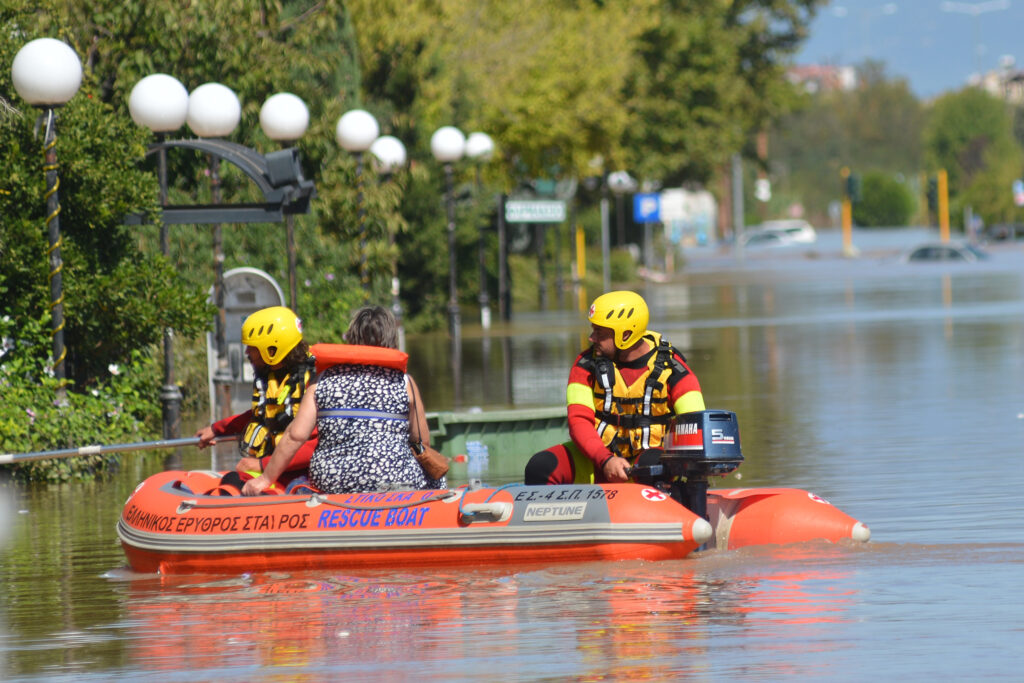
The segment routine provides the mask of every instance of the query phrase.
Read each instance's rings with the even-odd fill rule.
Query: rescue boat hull
[[[449,491],[399,491],[335,495],[286,495],[247,497],[204,495],[218,484],[221,473],[202,471],[157,473],[140,484],[126,502],[116,529],[131,569],[144,573],[235,573],[312,569],[335,569],[551,563],[608,560],[678,560],[701,548],[733,549],[751,545],[786,544],[816,540],[865,542],[871,536],[866,526],[812,493],[797,489],[720,489],[708,491],[708,520],[701,518],[656,487],[636,483],[592,485],[542,486],[509,485],[497,488],[457,489]]]
[[[156,474],[140,484],[125,504],[117,530],[131,569],[145,573],[231,573],[310,568],[314,569],[564,562],[631,559],[660,560],[684,558],[712,537],[711,525],[660,491],[640,484],[547,486],[514,486],[443,491],[404,491],[335,495],[232,497],[197,494],[214,488],[219,480],[219,472],[170,472]]]

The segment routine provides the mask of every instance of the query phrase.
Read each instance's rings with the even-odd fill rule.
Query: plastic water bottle
[[[467,467],[467,474],[470,479],[479,479],[482,475],[487,470],[489,457],[488,448],[482,441],[466,441],[466,447],[468,460]]]

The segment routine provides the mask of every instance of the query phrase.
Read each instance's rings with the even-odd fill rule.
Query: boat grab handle
[[[506,521],[511,515],[513,508],[513,504],[508,502],[486,502],[484,503],[473,503],[463,505],[459,510],[461,522],[467,524],[478,522],[499,522]]]

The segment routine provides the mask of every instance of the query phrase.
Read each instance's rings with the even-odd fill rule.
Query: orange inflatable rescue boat
[[[333,495],[318,494],[229,497],[202,493],[216,489],[221,473],[206,471],[167,471],[142,481],[126,503],[116,529],[132,570],[148,573],[237,573],[276,570],[457,565],[461,566],[633,559],[652,560],[680,559],[701,548],[731,549],[749,545],[794,543],[819,539],[868,541],[869,528],[818,497],[798,489],[748,489],[708,490],[708,477],[732,472],[742,460],[735,414],[722,411],[705,411],[677,417],[662,453],[642,457],[632,473],[635,482],[597,485],[466,487],[450,490],[404,490]]]

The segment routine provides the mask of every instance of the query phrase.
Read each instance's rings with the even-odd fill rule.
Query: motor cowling
[[[675,416],[663,440],[662,448],[641,454],[630,473],[636,481],[668,490],[680,502],[696,514],[707,518],[707,504],[708,476],[724,476],[735,471],[743,461],[737,417],[734,412],[718,410],[704,410]]]
[[[736,470],[743,461],[737,417],[734,412],[718,410],[705,410],[675,416],[664,439],[661,461],[669,466],[677,476],[724,476]]]

